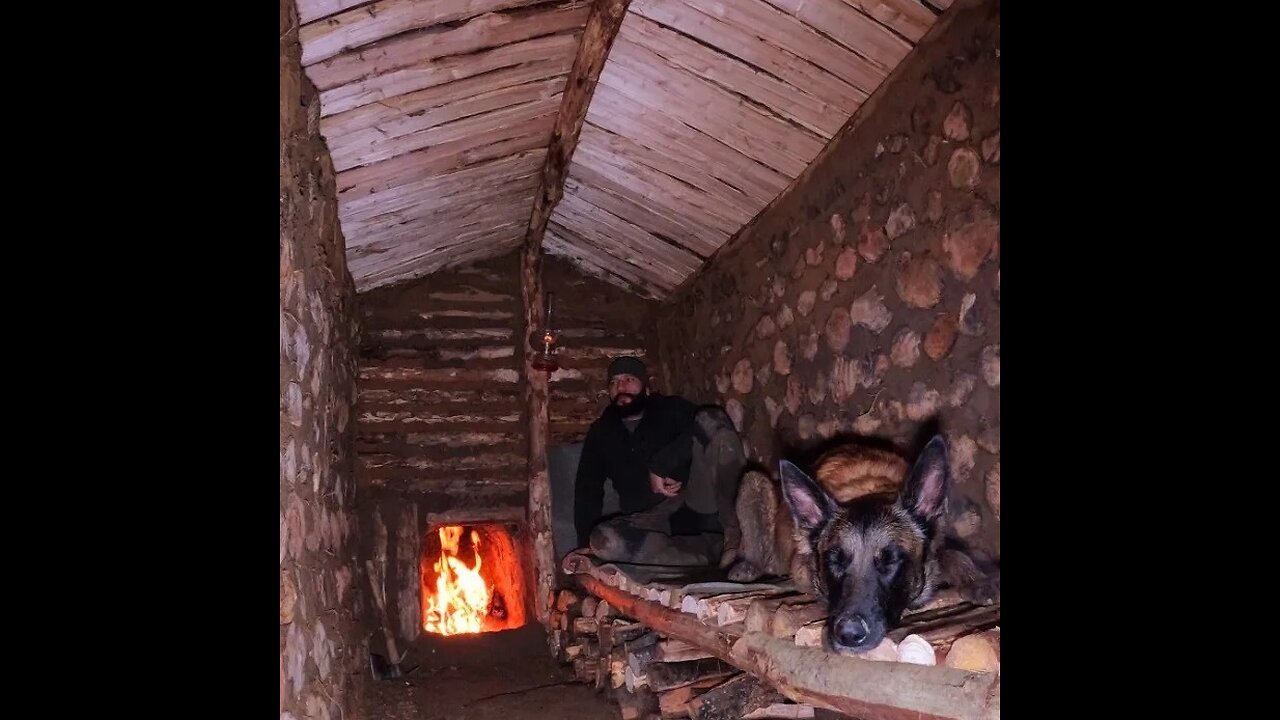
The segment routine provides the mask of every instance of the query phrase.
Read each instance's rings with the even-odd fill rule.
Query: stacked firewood
[[[677,718],[696,720],[719,720],[740,719],[761,720],[815,718],[813,706],[792,703],[765,684],[698,647],[664,636],[621,614],[607,602],[569,590],[553,592],[548,642],[553,655],[561,663],[572,665],[576,679],[611,697],[619,706],[623,720],[649,720]]]
[[[981,672],[998,672],[1000,646],[999,607],[974,605],[962,600],[956,592],[947,591],[920,610],[906,614],[899,626],[890,631],[880,646],[861,656],[869,660],[892,661],[926,665],[936,665]],[[810,597],[797,594],[753,601],[744,618],[744,630],[765,632],[780,638],[793,638],[796,646],[821,647],[827,613],[825,604]]]

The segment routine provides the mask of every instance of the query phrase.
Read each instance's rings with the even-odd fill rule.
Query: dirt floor
[[[618,720],[620,711],[595,690],[573,680],[572,668],[556,664],[547,650],[544,630],[536,622],[520,629],[479,635],[444,637],[428,635],[416,641],[405,665],[420,664],[406,678],[369,682],[365,708],[369,720]]]

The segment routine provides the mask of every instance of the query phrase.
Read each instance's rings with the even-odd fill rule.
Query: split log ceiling
[[[542,228],[542,249],[644,297],[665,298],[783,191],[806,168],[951,2],[940,0],[632,0],[608,52],[584,118],[561,118],[568,75],[594,49],[581,41],[592,9],[591,0],[298,0],[304,66],[320,92],[320,126],[333,158],[350,270],[360,291],[513,251]],[[562,165],[547,160],[565,146],[553,140],[579,123],[581,128]]]

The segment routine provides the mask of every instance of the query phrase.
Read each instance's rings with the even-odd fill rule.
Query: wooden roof
[[[658,299],[675,289],[797,177],[937,18],[951,0],[598,0],[597,13],[626,11],[620,22],[593,18],[590,0],[298,0],[304,66],[320,91],[321,125],[335,164],[340,215],[352,275],[360,291],[513,251],[530,235],[586,272]],[[564,92],[572,69],[575,85]]]

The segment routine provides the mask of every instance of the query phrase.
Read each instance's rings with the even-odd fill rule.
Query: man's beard
[[[644,410],[648,399],[648,395],[642,394],[635,395],[628,393],[619,393],[612,401],[617,408],[622,418],[626,419],[634,417],[641,414]],[[626,396],[632,400],[627,405],[620,405],[617,401]]]

